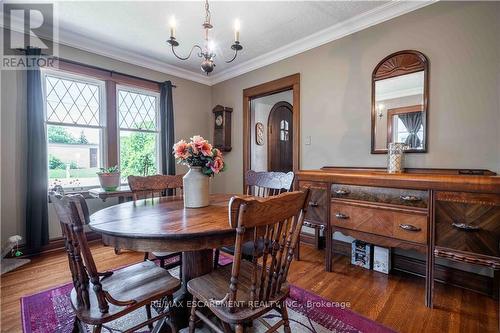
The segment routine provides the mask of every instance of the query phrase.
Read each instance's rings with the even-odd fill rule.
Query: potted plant
[[[97,172],[99,179],[101,187],[106,191],[115,191],[120,185],[120,173],[119,169],[117,165],[114,166],[106,168],[100,168],[100,172]]]
[[[201,136],[197,135],[191,138],[189,143],[182,139],[173,146],[173,153],[179,164],[189,165],[189,170],[183,178],[184,207],[188,208],[195,208],[208,206],[209,202],[209,178],[214,175],[224,171],[225,165],[221,151],[217,148],[213,148],[211,144]]]

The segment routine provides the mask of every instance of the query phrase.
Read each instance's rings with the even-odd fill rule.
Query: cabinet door
[[[299,188],[302,189],[309,188],[311,191],[309,206],[305,218],[305,220],[312,223],[325,225],[328,220],[328,216],[329,194],[328,184],[319,182],[299,181]]]
[[[439,192],[436,194],[435,215],[435,220],[436,230],[435,237],[437,246],[454,250],[463,251],[493,257],[500,257],[500,195],[445,192]]]

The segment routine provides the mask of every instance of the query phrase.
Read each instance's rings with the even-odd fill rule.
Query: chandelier
[[[171,46],[173,54],[180,60],[186,60],[190,58],[195,49],[199,49],[198,57],[202,58],[201,69],[208,75],[214,68],[216,66],[214,60],[216,56],[215,51],[215,45],[213,41],[209,39],[209,31],[214,27],[211,23],[211,15],[208,0],[205,0],[205,20],[202,26],[204,30],[204,43],[203,47],[197,44],[192,47],[189,53],[186,57],[179,56],[174,49],[180,45],[175,36],[176,28],[176,23],[174,18],[171,19],[170,24],[170,37],[167,43]],[[233,58],[224,62],[229,63],[235,60],[239,51],[240,51],[244,48],[240,45],[239,36],[240,25],[238,20],[236,19],[234,29],[234,42],[230,47],[234,51]]]

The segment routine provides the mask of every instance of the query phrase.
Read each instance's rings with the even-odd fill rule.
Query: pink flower
[[[180,141],[175,144],[174,143],[173,149],[174,155],[176,159],[181,159],[183,160],[189,157],[190,155],[189,150],[189,146],[186,142],[185,140],[180,140]]]
[[[202,155],[207,156],[212,156],[212,145],[206,140],[203,137],[199,136],[193,136],[191,139],[192,142],[190,144],[194,153],[197,154],[201,152]]]
[[[212,156],[212,145],[206,141],[200,146],[200,148],[199,149],[204,156]]]
[[[222,158],[220,158],[216,157],[213,161],[214,162],[209,163],[209,166],[214,173],[216,174],[220,173],[224,166],[224,163]]]
[[[215,152],[214,157],[217,158],[223,159],[223,156],[220,150],[216,148],[215,147]]]

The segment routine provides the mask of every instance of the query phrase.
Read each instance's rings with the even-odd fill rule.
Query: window
[[[288,121],[284,120],[281,120],[280,123],[280,141],[288,141],[289,139],[289,125]]]
[[[120,166],[122,177],[125,178],[129,175],[151,175],[159,173],[160,150],[159,147],[160,125],[159,118],[159,94],[154,92],[126,87],[117,87],[117,104],[118,114],[119,136]]]
[[[59,184],[64,187],[77,188],[99,184],[96,173],[103,164],[103,135],[105,124],[103,115],[105,109],[103,102],[104,82],[80,76],[51,71],[44,71],[42,78],[43,82],[45,114],[48,145],[48,174],[49,188]]]
[[[408,130],[399,117],[393,117],[393,127],[395,128],[393,142],[400,142],[405,143],[408,136],[410,134]],[[421,141],[422,143],[423,137],[423,126],[422,124],[416,134]]]

